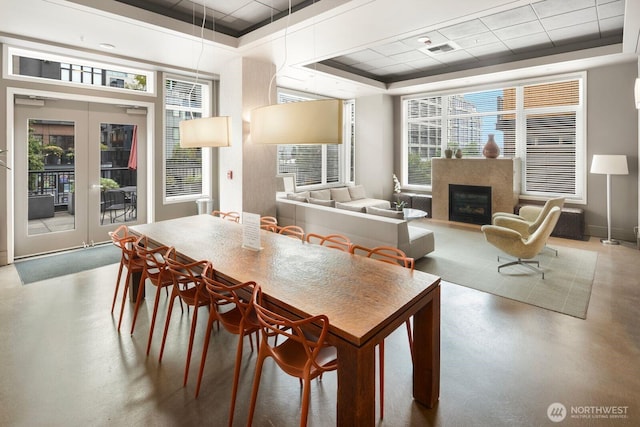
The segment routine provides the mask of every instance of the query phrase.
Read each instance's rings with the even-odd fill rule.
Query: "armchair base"
[[[519,258],[515,259],[502,257],[510,260],[509,262],[502,264],[498,266],[498,273],[502,268],[515,265],[521,265],[526,267],[537,273],[541,274],[544,280],[544,271],[539,268],[539,260],[526,260]],[[498,256],[498,262],[500,262],[500,256]]]

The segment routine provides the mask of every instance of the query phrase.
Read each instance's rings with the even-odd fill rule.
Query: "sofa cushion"
[[[377,207],[370,206],[366,208],[366,213],[376,215],[382,216],[399,219],[404,219],[404,215],[403,211],[399,211],[386,209],[377,208]]]
[[[353,200],[349,202],[344,203],[354,206],[363,207],[365,208],[371,206],[383,209],[390,209],[391,205],[389,201],[378,199],[365,198],[363,199]]]
[[[350,193],[351,200],[357,200],[366,198],[366,193],[364,187],[361,185],[354,185],[356,186],[348,187],[349,195]]]
[[[310,198],[321,200],[331,200],[331,193],[329,189],[322,189],[324,190],[320,190],[310,191]]]
[[[303,202],[306,202],[310,195],[310,191],[303,191],[305,192],[291,193],[287,193],[287,199],[292,200]]]
[[[344,203],[336,202],[335,207],[339,209],[343,209],[356,212],[365,212],[365,207],[355,205],[347,204],[349,203]]]
[[[330,189],[331,199],[336,201],[337,203],[340,202],[347,202],[351,201],[349,190],[347,187],[342,187],[340,188],[332,188]]]
[[[335,207],[335,202],[334,200],[330,200],[318,199],[310,197],[308,200],[308,203],[315,204],[323,206],[331,207]]]

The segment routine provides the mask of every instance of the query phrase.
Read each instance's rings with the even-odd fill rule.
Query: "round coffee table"
[[[410,208],[404,208],[403,211],[405,220],[409,221],[426,217],[428,213],[422,210]]]

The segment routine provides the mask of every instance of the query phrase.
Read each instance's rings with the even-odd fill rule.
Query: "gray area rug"
[[[65,275],[79,272],[119,262],[121,255],[120,250],[110,243],[82,249],[74,250],[18,261],[14,264],[23,284],[27,284]]]
[[[501,263],[509,261],[502,258],[505,254],[485,241],[483,233],[477,228],[445,223],[425,219],[411,222],[411,226],[419,226],[435,231],[435,251],[416,262],[416,269],[439,276],[446,281],[583,319],[585,319],[589,303],[597,258],[596,252],[560,246],[551,246],[558,250],[558,255],[546,248],[538,257],[540,266],[545,272],[545,278],[522,266],[514,266],[503,268],[499,274],[497,270],[498,263],[497,256],[501,256]]]

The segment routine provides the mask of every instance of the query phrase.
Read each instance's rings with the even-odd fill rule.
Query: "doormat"
[[[119,262],[121,256],[121,252],[117,247],[110,243],[82,249],[72,250],[39,257],[16,261],[14,265],[24,285],[48,279],[92,269]]]

